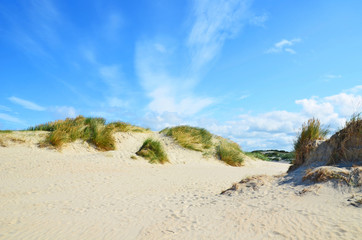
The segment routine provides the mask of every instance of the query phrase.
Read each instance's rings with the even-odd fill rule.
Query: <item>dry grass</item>
[[[171,136],[179,145],[185,148],[197,151],[203,151],[212,147],[212,134],[206,130],[202,128],[193,127],[187,126],[178,126],[171,128],[167,128],[161,131],[161,133],[163,133],[167,136]]]
[[[136,154],[145,158],[149,160],[150,163],[159,163],[163,164],[167,162],[169,162],[168,158],[160,142],[161,141],[154,140],[150,138],[149,138],[144,141],[144,142],[140,149]]]
[[[357,161],[361,159],[361,151],[358,150],[362,144],[362,118],[361,113],[353,115],[346,123],[343,129],[336,133],[333,137],[337,145],[334,149],[331,157],[328,164],[335,164],[341,161]]]
[[[295,159],[293,163],[294,165],[299,166],[303,164],[311,151],[315,148],[315,144],[314,144],[316,140],[323,140],[329,132],[329,130],[321,127],[321,122],[317,119],[313,118],[308,120],[308,122],[303,124],[302,127],[301,131],[298,135],[296,140],[294,143]]]
[[[337,182],[341,182],[345,183],[350,186],[354,186],[357,187],[362,186],[362,167],[352,167],[349,171],[348,169],[340,168],[329,166],[321,166],[323,167],[318,167],[314,169],[308,169],[305,174],[303,178],[303,181],[309,180],[315,182],[325,182],[333,180],[336,180]]]
[[[330,180],[337,180],[342,181],[346,183],[348,183],[349,173],[349,171],[335,168],[327,167],[318,167],[320,168],[312,169],[308,169],[303,177],[303,181],[308,180],[310,180],[314,182],[326,182]]]
[[[258,175],[254,176],[251,176],[243,179],[239,182],[238,183],[234,183],[231,188],[228,189],[221,192],[221,194],[231,195],[235,192],[243,193],[249,191],[255,191],[259,190],[262,186],[269,185],[271,185],[274,181],[282,176],[282,175],[271,176],[265,175]]]
[[[7,146],[4,142],[4,140],[0,138],[0,146],[3,147],[7,147]]]
[[[236,143],[229,140],[225,139],[221,140],[219,145],[216,148],[216,154],[219,159],[224,162],[232,166],[242,166],[244,161],[243,153],[239,145]]]

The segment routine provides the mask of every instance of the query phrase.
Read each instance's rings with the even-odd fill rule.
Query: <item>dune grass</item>
[[[79,116],[75,118],[68,118],[64,120],[59,120],[43,124],[28,128],[31,131],[49,131],[51,132],[41,146],[51,145],[57,148],[61,148],[66,143],[73,142],[78,139],[86,141],[94,145],[98,150],[107,151],[115,149],[115,140],[113,136],[113,132],[127,132],[132,131],[137,132],[148,131],[145,129],[122,122],[114,122],[107,124],[105,119],[101,118],[86,118],[82,116]]]
[[[325,139],[325,138],[329,132],[330,131],[326,128],[322,128],[321,125],[320,121],[318,119],[312,118],[307,121],[307,122],[303,124],[300,132],[297,136],[297,138],[294,144],[295,159],[293,163],[294,165],[298,166],[303,164],[306,158],[309,154],[311,150],[313,150],[315,146],[312,144],[317,140],[321,140]]]
[[[212,147],[212,134],[205,129],[201,128],[194,127],[188,126],[176,126],[178,127],[167,128],[162,130],[161,133],[163,133],[167,136],[169,136],[173,138],[179,145],[185,148],[197,151],[201,151],[201,152]]]
[[[149,160],[149,163],[153,163],[151,164],[158,163],[163,164],[167,162],[169,162],[167,155],[164,150],[160,142],[160,141],[152,139],[153,138],[150,138],[146,139],[141,147],[138,152],[136,152],[137,155]]]
[[[246,155],[252,158],[255,158],[266,161],[271,161],[268,157],[263,154],[259,152],[245,152],[245,156]]]
[[[341,160],[346,161],[357,161],[361,159],[361,154],[358,154],[358,151],[355,151],[355,157],[354,152],[351,148],[362,146],[362,113],[354,113],[350,119],[346,121],[345,126],[332,137],[336,140],[337,146],[333,150],[333,152],[328,164],[335,164],[341,161]]]
[[[303,177],[303,181],[309,180],[313,182],[317,182],[317,183],[330,181],[333,180],[344,183],[352,187],[358,187],[362,186],[362,167],[353,167],[349,170],[344,168],[340,168],[331,166],[323,166],[312,169],[310,169],[306,170],[305,174]]]
[[[216,147],[216,154],[219,159],[229,165],[234,166],[242,166],[244,161],[243,154],[243,153],[240,147],[237,143],[225,139],[219,142],[221,143]]]

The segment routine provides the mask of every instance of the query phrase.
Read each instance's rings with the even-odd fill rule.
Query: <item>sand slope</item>
[[[230,167],[213,158],[205,159],[201,153],[182,149],[170,139],[156,133],[117,133],[117,151],[97,152],[86,144],[79,142],[70,145],[60,152],[53,150],[36,148],[36,141],[15,142],[7,143],[9,147],[0,147],[0,239],[357,239],[362,233],[360,225],[362,218],[361,209],[348,205],[344,195],[332,188],[324,187],[315,191],[299,194],[303,187],[295,186],[291,183],[279,184],[269,181],[257,191],[249,191],[220,195],[220,192],[230,187],[232,183],[249,176],[261,174],[273,175],[287,172],[288,164],[248,160],[245,167]],[[161,139],[169,156],[171,164],[159,165],[152,165],[140,158],[134,160],[130,158],[139,149],[144,139],[150,136]]]

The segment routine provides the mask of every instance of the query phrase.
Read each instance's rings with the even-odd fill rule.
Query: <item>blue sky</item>
[[[67,117],[74,117],[78,115],[103,117],[110,121],[120,120],[157,130],[170,126],[185,124],[207,128],[213,133],[227,137],[237,142],[246,150],[276,148],[290,150],[296,134],[302,123],[313,116],[318,118],[333,130],[339,129],[352,113],[362,111],[362,27],[362,1],[316,0],[297,1],[289,0],[252,0],[146,1],[69,1],[34,0],[30,1],[0,1],[0,129],[24,129],[30,126]]]

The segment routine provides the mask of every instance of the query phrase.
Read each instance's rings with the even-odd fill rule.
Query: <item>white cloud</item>
[[[57,118],[75,118],[77,116],[76,109],[75,111],[74,107],[64,106],[57,106],[50,109],[53,113],[54,113]]]
[[[229,138],[239,143],[245,150],[262,149],[269,149],[274,148],[292,150],[292,145],[297,133],[304,122],[313,117],[320,119],[323,126],[328,126],[333,133],[345,124],[345,121],[354,113],[362,111],[362,95],[347,94],[346,91],[335,95],[323,97],[313,97],[304,99],[296,100],[295,103],[301,106],[301,110],[297,112],[279,111],[273,111],[260,114],[255,114],[249,113],[240,115],[237,119],[223,123],[209,121],[207,124],[203,123],[199,126],[204,127],[214,133]],[[358,86],[352,88],[353,93],[362,89]]]
[[[12,102],[18,104],[27,109],[38,111],[43,111],[47,109],[43,107],[38,105],[37,104],[30,101],[19,98],[13,96],[9,98],[8,99]]]
[[[22,124],[24,123],[19,119],[10,115],[4,113],[0,113],[0,119],[10,122]]]
[[[266,51],[266,53],[274,53],[287,52],[292,54],[296,54],[296,52],[295,50],[291,48],[296,43],[300,42],[302,40],[299,38],[295,38],[290,40],[284,39],[274,44],[274,47],[271,48]]]
[[[204,108],[212,104],[213,99],[208,97],[194,97],[192,93],[192,87],[197,81],[195,77],[177,76],[172,75],[168,69],[169,60],[173,57],[167,52],[159,51],[160,46],[156,45],[151,42],[141,42],[137,44],[136,53],[136,69],[143,88],[151,99],[148,108],[151,111],[160,114],[164,112],[171,112],[183,115],[191,115],[200,111]]]
[[[296,54],[296,53],[293,49],[289,48],[285,48],[285,51],[288,52],[292,54]]]

